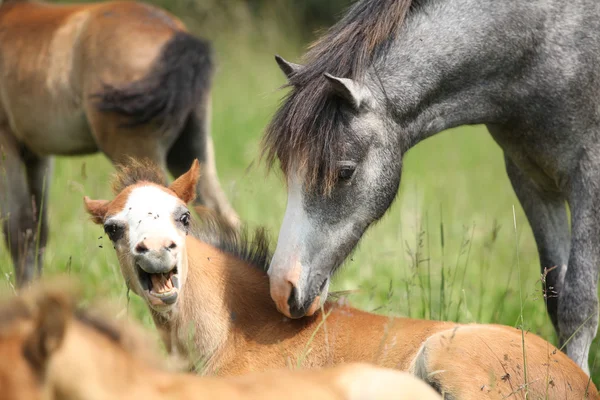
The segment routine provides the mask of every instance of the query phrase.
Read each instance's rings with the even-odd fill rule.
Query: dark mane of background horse
[[[323,73],[328,73],[338,77],[360,80],[373,60],[387,50],[390,41],[398,31],[411,8],[417,3],[413,0],[361,0],[354,4],[343,18],[311,46],[304,59],[305,64],[302,69],[290,77],[288,84],[292,89],[268,126],[263,141],[263,150],[270,168],[278,158],[282,169],[286,176],[292,162],[298,162],[300,168],[306,168],[306,185],[313,186],[318,180],[323,182],[323,190],[328,191],[335,182],[337,174],[337,155],[343,154],[343,139],[348,114],[342,109],[343,101],[332,93]]]
[[[200,220],[192,219],[190,234],[196,238],[242,260],[264,272],[268,269],[271,258],[271,254],[269,244],[270,240],[266,229],[259,227],[252,231],[245,226],[238,228],[232,227],[226,220],[207,208],[197,206],[193,208],[199,216]],[[112,178],[112,189],[115,196],[129,186],[139,183],[146,182],[163,186],[167,186],[160,169],[154,164],[147,160],[137,160],[130,157],[127,162],[117,165],[117,171]]]

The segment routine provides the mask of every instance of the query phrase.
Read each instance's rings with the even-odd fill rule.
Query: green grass
[[[366,234],[359,247],[336,277],[332,290],[360,289],[349,298],[353,304],[363,309],[414,317],[512,325],[525,327],[556,344],[555,334],[545,311],[537,253],[531,230],[506,176],[500,150],[482,127],[464,127],[443,133],[418,145],[406,155],[401,191],[394,205],[384,218]],[[275,241],[286,203],[286,193],[279,173],[265,174],[264,166],[257,166],[259,140],[283,92],[276,90],[284,81],[273,60],[273,54],[278,53],[295,61],[299,54],[299,47],[285,44],[295,41],[266,25],[259,32],[247,24],[234,30],[207,36],[214,40],[219,62],[213,98],[213,129],[219,176],[226,192],[241,217],[252,226],[264,225],[271,229]],[[102,296],[112,301],[148,326],[152,326],[149,315],[140,299],[133,294],[129,302],[113,249],[100,228],[92,224],[84,212],[82,198],[84,194],[94,198],[110,198],[109,181],[113,168],[101,154],[87,157],[57,158],[55,172],[50,186],[49,213],[51,233],[44,263],[45,277],[68,273],[82,282],[87,298]],[[12,268],[6,248],[0,246],[0,274],[10,276]],[[9,279],[1,279],[0,291],[12,291]],[[600,366],[593,369],[594,381],[600,379]],[[600,350],[595,343],[592,350],[592,363]]]

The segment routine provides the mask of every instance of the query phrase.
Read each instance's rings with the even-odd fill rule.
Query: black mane
[[[201,217],[199,222],[195,222],[190,233],[196,238],[201,241],[209,244],[257,268],[261,271],[266,273],[268,269],[271,259],[271,253],[269,243],[269,236],[265,228],[261,227],[251,230],[245,226],[237,230],[229,225],[226,221],[208,210],[196,208],[197,212]]]
[[[336,24],[321,38],[313,44],[305,56],[305,66],[298,72],[290,77],[288,86],[292,86],[292,91],[287,95],[267,129],[263,141],[263,151],[270,167],[278,158],[283,172],[287,175],[292,163],[298,163],[298,167],[306,169],[306,184],[311,186],[319,182],[326,191],[334,185],[337,173],[336,159],[343,153],[344,136],[347,132],[348,114],[343,101],[332,93],[323,73],[329,73],[338,77],[362,80],[366,71],[375,58],[385,53],[406,17],[415,0],[362,0],[355,3],[340,21]]]

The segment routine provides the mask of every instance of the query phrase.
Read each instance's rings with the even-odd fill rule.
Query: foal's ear
[[[25,345],[25,354],[28,359],[37,370],[41,372],[47,364],[50,358],[61,346],[65,336],[68,323],[70,310],[66,299],[58,296],[50,295],[40,299],[37,305],[37,314],[35,328]]]
[[[182,175],[173,182],[169,187],[185,204],[189,203],[195,199],[196,195],[196,188],[200,175],[200,167],[199,163],[197,159],[195,159],[190,169],[186,173]]]
[[[279,67],[289,80],[294,74],[295,74],[300,71],[303,67],[302,65],[289,62],[284,59],[278,55],[275,55],[275,59]]]
[[[84,196],[84,203],[86,210],[91,216],[94,223],[98,224],[102,224],[106,215],[108,211],[108,207],[110,202],[107,200],[93,200],[86,196]]]
[[[327,73],[323,74],[335,93],[347,101],[357,110],[363,105],[367,104],[370,102],[372,95],[367,87],[351,79],[345,78],[339,78]]]

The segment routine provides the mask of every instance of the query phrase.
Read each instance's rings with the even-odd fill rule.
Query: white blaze
[[[309,236],[314,230],[310,220],[306,214],[303,205],[303,201],[301,180],[295,175],[289,180],[288,191],[288,198],[287,205],[278,239],[277,245],[268,273],[272,282],[279,285],[284,280],[297,285],[301,278],[301,256],[302,246],[307,240]],[[302,287],[296,286],[299,296],[302,297]]]
[[[142,186],[132,190],[122,211],[112,218],[127,222],[128,229],[130,252],[134,253],[134,249],[138,243],[147,238],[154,237],[163,237],[171,239],[178,247],[181,247],[185,238],[177,228],[173,220],[173,214],[176,209],[182,203],[179,199],[155,186]]]

